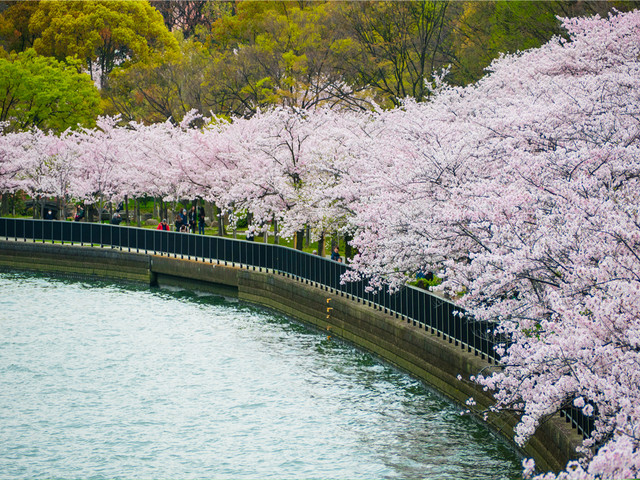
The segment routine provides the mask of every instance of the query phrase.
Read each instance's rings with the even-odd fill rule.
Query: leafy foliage
[[[344,66],[340,70],[344,72],[345,77],[357,83],[374,87],[389,102],[396,105],[404,98],[411,97],[422,102],[429,94],[429,82],[436,69],[444,66],[444,60],[441,54],[443,31],[448,2],[422,0],[410,2],[348,2],[339,5],[338,14],[348,36],[352,40],[351,46],[341,57]]]
[[[25,130],[34,127],[54,130],[59,132],[79,125],[94,126],[95,118],[100,112],[99,107],[100,100],[98,91],[87,74],[78,73],[77,66],[64,64],[52,58],[39,56],[31,49],[19,54],[12,54],[6,59],[0,59],[0,121],[5,122],[5,131]]]
[[[29,19],[29,32],[36,37],[33,44],[38,53],[58,58],[75,57],[85,61],[92,78],[98,79],[102,82],[115,67],[126,61],[144,59],[153,51],[171,50],[176,48],[176,41],[169,33],[158,11],[145,1],[118,0],[110,1],[56,1],[42,0]]]
[[[146,123],[162,122],[169,118],[179,123],[190,110],[206,111],[208,107],[206,100],[207,91],[205,87],[212,61],[209,51],[199,42],[182,38],[180,34],[175,33],[179,51],[171,54],[160,53],[149,56],[145,61],[133,62],[125,67],[117,69],[110,75],[109,89],[105,93],[111,101],[110,107],[113,114],[121,113],[128,120],[140,120]]]
[[[541,46],[553,36],[563,34],[558,16],[573,16],[634,8],[632,0],[611,2],[556,0],[534,2],[516,1],[460,2],[424,0],[375,2],[283,1],[264,2],[258,1],[223,2],[200,0],[172,1],[13,1],[0,16],[0,41],[6,51],[19,52],[33,46],[40,53],[62,60],[71,55],[82,60],[93,79],[101,86],[108,112],[144,122],[163,121],[170,117],[178,123],[190,109],[227,116],[251,116],[261,109],[275,105],[313,108],[322,105],[354,109],[390,108],[400,105],[403,98],[427,99],[445,68],[447,82],[464,86],[481,78],[487,66],[502,53],[511,53]]]

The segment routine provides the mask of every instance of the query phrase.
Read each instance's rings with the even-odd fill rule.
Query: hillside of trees
[[[3,83],[0,121],[10,122],[4,131],[23,130],[36,126],[60,131],[79,124],[92,127],[98,114],[121,114],[123,120],[150,124],[171,118],[177,124],[192,108],[206,115],[247,118],[270,106],[313,108],[320,106],[357,110],[396,108],[407,96],[422,102],[430,96],[434,85],[442,79],[452,85],[464,86],[481,79],[493,60],[504,54],[541,46],[555,35],[566,35],[561,28],[561,17],[605,15],[615,10],[627,11],[638,6],[640,2],[600,1],[506,1],[468,2],[438,0],[375,2],[295,1],[228,1],[206,0],[176,1],[0,1],[0,79]],[[61,72],[33,82],[11,72],[28,69],[35,56],[48,57],[47,63]],[[74,115],[57,114],[66,97],[81,95],[89,98],[99,94],[101,102],[91,101]],[[89,76],[98,92],[86,92],[87,83],[79,78]],[[37,91],[50,90],[49,99],[36,99]],[[55,122],[42,122],[42,116],[59,115]],[[62,82],[59,75],[70,77]]]

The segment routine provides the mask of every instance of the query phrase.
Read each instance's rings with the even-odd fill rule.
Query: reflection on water
[[[304,478],[347,479],[366,478],[491,479],[520,477],[520,462],[513,452],[479,424],[459,414],[459,409],[437,397],[415,380],[351,346],[274,313],[224,298],[183,291],[157,290],[99,282],[72,282],[22,274],[0,274],[0,478]]]

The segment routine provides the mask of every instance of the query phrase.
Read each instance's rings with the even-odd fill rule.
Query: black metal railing
[[[369,305],[431,332],[462,349],[480,356],[491,363],[499,363],[499,357],[494,349],[498,345],[506,345],[508,339],[495,333],[495,323],[474,319],[453,303],[428,291],[407,286],[394,293],[384,291],[368,292],[366,280],[344,283],[341,278],[349,266],[319,256],[282,246],[211,236],[94,223],[7,218],[0,218],[0,238],[37,242],[54,242],[114,248],[124,250],[191,259],[198,261],[222,264],[269,271],[295,278]],[[563,410],[562,414],[585,436],[593,430],[593,417],[587,417],[579,410],[572,407]]]

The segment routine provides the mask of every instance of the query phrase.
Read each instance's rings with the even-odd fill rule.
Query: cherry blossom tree
[[[58,205],[58,212],[62,219],[65,215],[65,210],[69,187],[76,164],[73,149],[69,147],[68,139],[71,134],[69,130],[58,135],[51,132],[46,133],[38,129],[32,131],[13,133],[0,136],[0,178],[2,183],[0,190],[4,193],[11,193],[21,190],[33,197],[40,205],[42,211],[45,199],[49,197],[56,197]],[[38,214],[36,207],[34,214]]]
[[[130,137],[125,129],[118,127],[119,117],[98,117],[96,129],[83,129],[70,136],[70,148],[76,148],[77,165],[76,174],[71,181],[70,190],[73,197],[95,205],[98,211],[99,219],[106,210],[110,202],[120,194],[120,187],[126,178],[125,171],[125,153],[129,145],[127,141]]]
[[[74,134],[68,130],[59,135],[54,134],[50,132],[45,136],[40,136],[41,141],[44,142],[44,153],[46,156],[46,182],[43,190],[56,197],[58,205],[58,217],[63,220],[66,216],[66,210],[71,182],[76,174],[75,170],[77,165],[75,149],[69,147],[69,141],[74,142],[71,138]]]
[[[243,133],[229,129],[230,122],[219,117],[207,118],[199,117],[204,124],[201,129],[189,127],[185,122],[180,126],[182,155],[180,161],[180,168],[189,187],[195,195],[207,201],[219,203],[227,190],[234,184],[233,174],[240,168],[235,157],[235,146],[243,140]],[[187,123],[193,123],[187,117]]]
[[[56,178],[62,166],[56,159],[55,153],[51,149],[52,143],[58,139],[52,134],[50,135],[38,129],[34,129],[29,136],[28,141],[24,146],[20,171],[18,175],[21,180],[21,189],[34,199],[34,219],[37,215],[42,219],[45,200],[57,193],[56,185]]]
[[[219,157],[233,169],[228,187],[219,200],[227,209],[250,212],[256,224],[265,227],[272,221],[278,222],[281,234],[286,237],[290,237],[304,228],[307,218],[298,214],[296,206],[304,203],[303,188],[309,180],[311,159],[310,151],[315,137],[313,133],[322,126],[324,119],[314,111],[305,111],[283,108],[278,108],[263,112],[259,112],[250,119],[235,119],[226,127],[222,136],[227,145],[225,153]]]
[[[240,163],[248,161],[238,154],[244,143],[249,142],[252,137],[252,123],[244,121],[238,121],[234,124],[220,118],[202,118],[205,125],[202,129],[192,129],[182,128],[184,133],[182,140],[185,178],[197,196],[217,206],[219,219],[219,231],[222,235],[224,231],[224,216],[225,210],[232,210],[237,192],[237,186],[240,181]]]
[[[23,161],[25,160],[25,148],[30,144],[31,136],[29,132],[4,133],[0,130],[0,194],[12,194],[22,186],[19,177],[19,173],[24,167]]]
[[[489,247],[474,259],[464,273],[469,278],[481,269],[483,273],[469,288],[468,303],[481,305],[480,314],[501,319],[500,328],[511,335],[515,343],[505,354],[506,369],[480,381],[490,388],[497,388],[498,407],[518,407],[524,412],[515,440],[524,442],[540,421],[570,401],[587,415],[597,414],[594,431],[584,447],[602,446],[585,469],[588,476],[614,478],[638,476],[640,436],[640,327],[638,286],[640,234],[637,213],[640,122],[639,93],[640,14],[636,12],[607,19],[578,19],[564,22],[571,36],[571,42],[556,41],[520,57],[505,59],[479,89],[499,86],[502,93],[495,114],[486,113],[486,124],[505,156],[489,190],[494,192],[485,209],[485,218],[492,224]],[[520,72],[520,83],[514,82],[513,73]],[[593,451],[585,448],[584,452],[589,460]],[[489,300],[504,299],[489,306]],[[582,475],[577,468],[569,474]]]
[[[355,215],[354,204],[374,190],[369,182],[376,176],[369,173],[379,170],[371,161],[371,151],[384,152],[388,144],[383,144],[386,138],[377,120],[378,116],[372,112],[339,112],[327,109],[320,112],[324,118],[322,126],[314,132],[313,147],[310,151],[311,163],[308,179],[304,186],[304,202],[299,203],[294,211],[298,215],[306,219],[307,224],[311,225],[314,238],[320,240],[330,233],[350,238],[354,230],[351,221]]]
[[[137,198],[145,196],[151,196],[167,202],[175,201],[185,197],[188,193],[187,186],[179,160],[181,151],[180,130],[168,122],[146,126],[141,124],[129,124],[127,131],[131,147],[124,154],[126,168],[119,200],[130,197]]]
[[[381,189],[362,201],[355,224],[360,228],[355,243],[361,252],[354,264],[362,271],[398,285],[408,271],[438,262],[445,278],[444,287],[462,294],[458,302],[479,318],[494,320],[497,329],[510,335],[513,344],[501,350],[504,366],[477,381],[495,392],[498,409],[512,409],[522,413],[515,440],[522,445],[546,417],[571,404],[596,417],[595,430],[584,443],[582,463],[568,466],[561,478],[625,478],[637,476],[640,435],[639,263],[638,180],[640,12],[565,21],[571,40],[556,39],[541,48],[495,61],[489,76],[467,89],[445,89],[428,105],[410,105],[389,114],[402,118],[395,166],[373,177]]]
[[[369,142],[371,150],[358,158],[360,185],[352,206],[357,215],[351,221],[357,233],[354,243],[360,252],[354,259],[354,265],[361,274],[371,278],[371,286],[380,287],[382,280],[394,288],[404,283],[419,270],[431,270],[442,261],[444,249],[451,253],[453,238],[451,232],[443,230],[442,225],[457,215],[451,187],[461,182],[468,169],[467,160],[472,151],[469,143],[472,132],[464,128],[448,110],[447,103],[449,96],[457,97],[457,91],[453,90],[446,95],[442,93],[435,101],[425,104],[408,101],[399,109],[381,113],[376,120],[376,135]],[[460,251],[467,252],[469,247],[464,244],[458,246]]]

